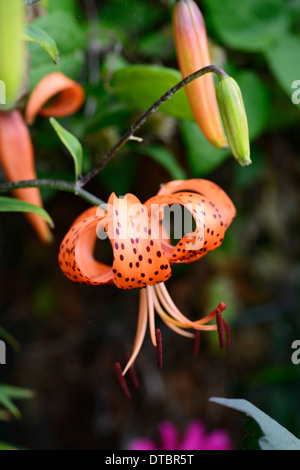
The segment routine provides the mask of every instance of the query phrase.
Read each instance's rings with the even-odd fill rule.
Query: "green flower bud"
[[[227,139],[233,155],[241,166],[246,166],[251,164],[250,153],[249,135],[247,119],[243,100],[240,88],[235,80],[229,76],[225,76],[220,78],[216,86],[217,99]]]

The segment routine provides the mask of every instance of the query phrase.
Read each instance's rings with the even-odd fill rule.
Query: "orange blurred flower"
[[[184,78],[206,66],[211,65],[207,36],[205,25],[202,15],[196,3],[192,0],[177,0],[173,13],[173,26],[175,43],[179,67],[183,77]],[[228,146],[223,130],[217,102],[215,88],[212,74],[210,72],[186,86],[186,92],[195,119],[206,138],[217,148],[223,148]]]
[[[37,178],[34,161],[34,154],[32,142],[28,128],[21,113],[17,108],[11,111],[0,111],[0,161],[6,177],[8,181],[32,180]],[[61,73],[53,73],[44,77],[39,83],[30,96],[25,111],[25,118],[28,123],[32,124],[37,114],[45,116],[63,117],[75,113],[82,105],[84,101],[84,91],[81,86]],[[48,225],[41,217],[35,214],[28,213],[27,216],[38,235],[43,242],[48,242],[52,239],[52,235]],[[18,198],[22,200],[38,206],[42,206],[42,202],[40,192],[38,188],[29,188],[27,189],[18,189],[14,191],[14,195]],[[49,104],[48,100],[52,100]]]

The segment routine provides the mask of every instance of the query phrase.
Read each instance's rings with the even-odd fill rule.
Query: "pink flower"
[[[179,434],[174,424],[168,421],[164,421],[160,423],[159,427],[160,441],[160,445],[150,439],[144,438],[138,438],[132,441],[129,445],[129,450],[233,450],[233,448],[229,435],[224,431],[220,429],[215,430],[210,433],[207,433],[202,422],[198,420],[194,420],[189,423],[181,440]]]

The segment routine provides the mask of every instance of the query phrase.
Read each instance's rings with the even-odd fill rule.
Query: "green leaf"
[[[10,397],[12,399],[31,399],[34,397],[34,393],[32,390],[24,388],[8,385],[0,385],[0,391],[1,395],[6,395]]]
[[[24,32],[22,36],[24,40],[29,42],[38,43],[50,56],[55,64],[58,64],[59,60],[59,54],[57,46],[53,38],[47,33],[36,25],[34,24],[27,24]]]
[[[49,9],[48,7],[49,12],[56,11],[60,10],[66,12],[70,15],[75,15],[78,9],[78,8],[76,0],[62,0],[64,1],[58,0],[49,0]]]
[[[204,4],[207,12],[208,20],[211,20],[217,35],[226,45],[234,49],[252,52],[263,51],[267,49],[288,31],[290,24],[289,12],[285,4],[285,0],[264,0],[264,3],[260,0],[249,0],[245,2],[233,0],[205,0]]]
[[[229,399],[212,397],[209,401],[246,413],[247,416],[251,416],[258,424],[261,429],[263,436],[258,439],[261,450],[300,450],[300,440],[298,439],[292,434],[277,422],[245,399]]]
[[[68,131],[54,118],[50,118],[50,122],[55,131],[62,142],[68,150],[73,158],[75,167],[76,180],[82,171],[83,151],[82,146],[78,139],[72,134]]]
[[[164,27],[158,31],[156,30],[152,31],[147,35],[140,38],[138,45],[138,53],[152,60],[155,59],[162,60],[171,58],[176,60],[176,54],[174,46],[174,42],[171,25],[168,25],[168,27]]]
[[[4,329],[5,328],[0,327],[0,337],[2,338],[8,343],[16,350],[18,350],[20,349],[20,345],[18,341],[8,332]]]
[[[279,84],[291,99],[293,91],[292,86],[294,81],[300,78],[300,64],[299,60],[300,54],[300,37],[289,35],[282,38],[282,39],[266,52],[266,57],[271,71]]]
[[[139,110],[144,111],[148,108],[164,94],[182,79],[180,72],[178,70],[159,66],[149,66],[137,65],[135,66],[129,66],[115,72],[110,84],[112,93],[129,105]],[[180,119],[194,120],[184,89],[182,89],[160,107],[160,111]]]
[[[86,31],[81,27],[74,17],[64,11],[54,11],[36,19],[34,25],[47,32],[52,37],[56,44],[60,54],[60,61],[58,65],[52,64],[39,44],[31,43],[28,44],[31,62],[30,75],[30,89],[32,90],[45,75],[50,73],[59,71],[71,78],[76,79],[80,70],[84,63],[85,57],[85,50],[87,43],[87,38]]]
[[[23,212],[28,213],[26,212],[34,213],[40,216],[53,228],[54,224],[49,214],[42,208],[20,200],[13,198],[0,196],[0,212]]]
[[[6,385],[0,385],[0,404],[7,410],[16,418],[19,419],[21,415],[19,410],[13,402],[12,399],[31,399],[34,395],[32,391],[27,389]]]
[[[0,387],[0,404],[13,415],[16,419],[19,419],[21,416],[21,414],[19,410],[10,398],[4,394],[3,395]]]
[[[5,450],[11,451],[13,450],[17,450],[17,447],[14,446],[10,444],[5,443],[0,441],[0,451]]]
[[[171,151],[163,147],[159,146],[152,145],[145,148],[142,151],[143,154],[148,156],[154,160],[166,169],[170,175],[172,179],[184,179],[187,177],[186,173],[183,169],[178,163],[175,157]]]

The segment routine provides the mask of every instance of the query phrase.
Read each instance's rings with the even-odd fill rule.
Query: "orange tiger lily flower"
[[[227,323],[222,318],[222,312],[227,306],[222,302],[217,308],[204,318],[193,322],[180,312],[172,300],[164,283],[171,277],[171,264],[178,262],[190,262],[202,256],[219,245],[226,229],[225,224],[221,233],[221,219],[213,217],[216,211],[219,215],[215,202],[219,199],[227,225],[233,216],[233,208],[231,214],[223,208],[231,202],[227,195],[216,185],[216,200],[200,194],[202,180],[191,180],[192,188],[199,190],[170,194],[173,189],[182,186],[184,182],[172,182],[161,189],[169,194],[160,194],[143,204],[132,194],[128,194],[123,198],[117,198],[114,193],[109,198],[107,211],[94,207],[87,210],[75,221],[62,241],[59,254],[59,264],[63,272],[70,280],[91,285],[100,285],[114,283],[118,288],[125,289],[140,288],[140,302],[138,322],[135,343],[130,357],[123,371],[117,362],[116,369],[119,380],[125,393],[129,395],[124,376],[132,367],[142,346],[148,324],[153,345],[157,348],[158,358],[161,367],[161,340],[160,331],[155,328],[155,311],[166,325],[177,333],[190,338],[197,337],[197,331],[218,330],[221,346],[224,347],[224,327],[228,334]],[[191,249],[187,245],[197,238],[203,218],[193,214],[196,225],[195,232],[184,236],[175,248],[176,257],[166,241],[160,239],[160,221],[151,218],[152,205],[157,209],[157,204],[163,205],[180,204],[193,212],[199,203],[206,213],[205,218],[206,229],[201,246]],[[98,233],[107,232],[113,251],[113,263],[110,267],[95,260],[93,254]],[[218,229],[222,236],[217,236],[218,242],[215,246],[214,230]],[[208,241],[209,250],[203,251],[202,246]],[[209,323],[215,318],[216,324]],[[213,196],[212,186],[210,195]]]
[[[3,168],[7,180],[12,182],[26,180],[32,180],[37,178],[34,161],[34,152],[29,130],[20,111],[16,109],[8,112],[0,111],[0,162]],[[69,115],[76,112],[82,105],[84,100],[84,92],[81,86],[60,73],[54,73],[48,75],[41,80],[29,98],[25,112],[26,119],[29,123],[33,122],[37,114],[60,117]],[[49,226],[42,218],[35,214],[27,213],[27,217],[36,231],[41,240],[46,243],[52,240],[52,235]],[[16,189],[13,194],[22,200],[38,206],[42,207],[42,201],[40,192],[38,188]],[[48,106],[44,106],[52,97],[55,100]]]
[[[207,35],[204,21],[201,13],[196,3],[192,0],[177,0],[173,13],[173,25],[175,44],[178,62],[181,73],[184,78],[206,66],[211,65]],[[195,119],[204,135],[212,144],[218,148],[223,148],[228,146],[223,130],[216,97],[216,93],[212,74],[209,73],[194,81],[186,87],[187,96]]]

